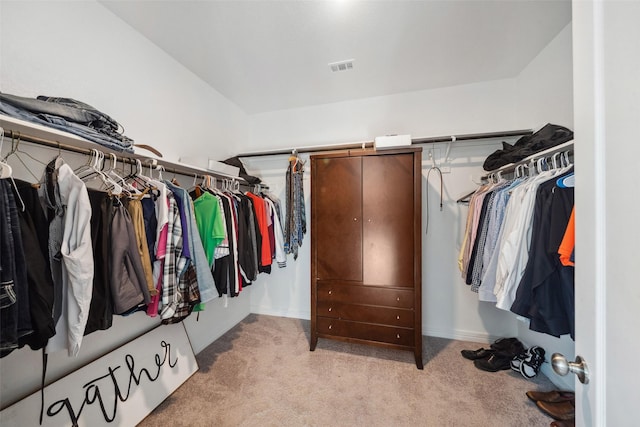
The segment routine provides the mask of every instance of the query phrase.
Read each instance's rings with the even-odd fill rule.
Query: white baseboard
[[[430,328],[423,326],[422,332],[423,336],[429,336],[450,339],[480,343],[490,343],[494,341],[498,338],[488,334],[474,331],[448,330]]]
[[[275,309],[271,307],[255,306],[251,306],[250,312],[254,314],[259,314],[299,319],[310,320],[310,311],[293,311],[285,309]]]

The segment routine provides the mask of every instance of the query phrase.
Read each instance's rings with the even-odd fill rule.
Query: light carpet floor
[[[554,385],[541,374],[529,381],[512,370],[493,373],[477,370],[472,362],[461,357],[460,349],[478,349],[483,344],[428,337],[424,337],[424,371],[416,369],[412,352],[397,351],[320,339],[314,352],[309,351],[309,321],[252,314],[197,355],[199,370],[145,419],[140,426],[393,426],[482,426],[503,427],[548,426],[552,420],[541,412],[525,395],[526,390],[552,390]]]

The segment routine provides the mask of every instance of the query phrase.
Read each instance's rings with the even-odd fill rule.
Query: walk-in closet
[[[640,344],[633,331],[640,322],[640,266],[634,250],[640,206],[634,193],[640,150],[634,141],[640,109],[640,3],[632,1],[441,0],[183,1],[90,0],[80,1],[1,1],[0,6],[0,352],[0,422],[1,426],[195,425],[210,426],[299,425],[634,426],[630,409],[640,398],[632,371]]]

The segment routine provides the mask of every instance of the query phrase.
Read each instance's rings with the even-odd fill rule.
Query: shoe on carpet
[[[571,401],[553,402],[536,401],[536,405],[545,413],[555,419],[564,421],[574,419],[575,417],[575,405],[574,400],[569,400]]]
[[[520,342],[517,338],[513,337],[511,338],[500,338],[496,340],[490,345],[491,349],[498,351],[503,350],[507,350],[515,344]]]
[[[541,347],[537,346],[533,346],[525,353],[519,365],[519,371],[523,377],[530,379],[535,377],[538,373],[542,364],[544,363],[545,359],[545,350]],[[513,361],[511,366],[513,370]]]
[[[516,338],[500,338],[490,345],[491,349],[498,353],[506,354],[511,355],[511,358],[515,357],[524,353],[526,349],[522,343]]]
[[[492,354],[489,358],[484,359],[480,359],[474,360],[474,364],[476,368],[486,371],[491,372],[496,372],[500,370],[510,370],[510,363],[512,359],[511,355],[496,352]]]
[[[527,391],[526,394],[528,398],[534,401],[543,401],[552,403],[556,403],[566,401],[570,401],[575,399],[575,395],[574,392],[553,390],[548,392],[536,391]]]
[[[511,369],[519,373],[520,373],[520,371],[521,365],[526,353],[523,353],[523,354],[516,356],[511,360],[510,365]]]
[[[470,360],[474,360],[487,358],[491,356],[494,352],[493,350],[482,348],[481,348],[477,350],[461,350],[461,355],[465,358]]]

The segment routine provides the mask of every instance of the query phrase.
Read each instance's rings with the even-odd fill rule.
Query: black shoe
[[[527,351],[526,356],[522,360],[519,367],[519,372],[526,378],[530,379],[535,377],[538,373],[542,364],[545,360],[545,350],[538,346],[533,346]]]
[[[522,354],[525,353],[526,349],[522,343],[516,338],[503,338],[496,340],[492,345],[491,343],[491,348],[497,353],[502,353],[506,355],[510,355],[512,359],[513,358]]]
[[[509,370],[511,361],[513,357],[507,354],[499,353],[496,352],[486,359],[478,359],[474,361],[475,367],[482,370],[490,372],[496,372],[500,370]]]
[[[461,350],[461,355],[465,358],[470,360],[474,360],[487,358],[491,356],[494,352],[493,350],[482,348],[481,348],[477,350]]]

